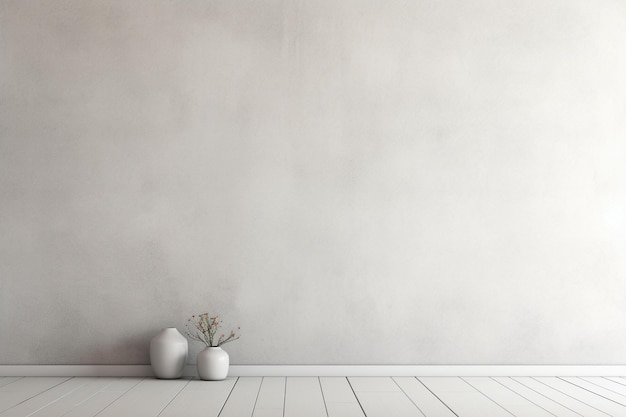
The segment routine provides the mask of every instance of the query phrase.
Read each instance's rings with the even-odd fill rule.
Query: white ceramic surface
[[[186,338],[182,336],[176,328],[165,328],[152,338],[150,345],[150,358],[153,371],[156,377],[160,379],[176,379],[182,376],[186,362],[188,353],[188,343]]]
[[[229,354],[220,347],[207,347],[198,353],[197,360],[197,368],[199,377],[203,380],[222,380],[226,378],[228,374],[229,364]]]

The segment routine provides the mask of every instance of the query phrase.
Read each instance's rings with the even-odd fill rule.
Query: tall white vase
[[[176,379],[182,377],[188,354],[188,343],[186,338],[182,336],[176,328],[172,327],[164,329],[152,338],[150,345],[150,358],[153,371],[156,377],[160,379]]]
[[[197,369],[200,379],[213,381],[218,380],[222,380],[227,377],[229,368],[229,354],[220,347],[207,347],[198,353],[197,358]]]

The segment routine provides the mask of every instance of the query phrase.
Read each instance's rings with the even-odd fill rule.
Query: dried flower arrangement
[[[218,330],[222,323],[218,316],[210,317],[208,313],[204,313],[199,315],[192,315],[188,320],[186,327],[186,334],[190,339],[202,342],[208,347],[218,347],[222,345],[236,340],[241,337],[236,333],[235,330],[231,330],[229,335],[222,334],[218,337],[216,337]],[[237,327],[237,331],[241,328]]]

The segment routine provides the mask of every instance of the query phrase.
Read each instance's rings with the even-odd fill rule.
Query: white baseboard
[[[229,376],[626,376],[626,366],[622,365],[230,365]],[[0,376],[65,376],[88,377],[110,376],[129,377],[153,377],[150,365],[0,365]],[[195,365],[187,365],[183,376],[192,377],[197,376]]]

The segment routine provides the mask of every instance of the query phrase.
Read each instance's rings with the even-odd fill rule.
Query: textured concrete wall
[[[457,0],[370,0],[0,1],[0,364],[148,364],[148,341],[162,326],[183,326],[188,315],[206,310],[223,314],[227,325],[241,325],[243,338],[228,347],[233,364],[610,364],[626,362],[626,4],[620,0]]]

